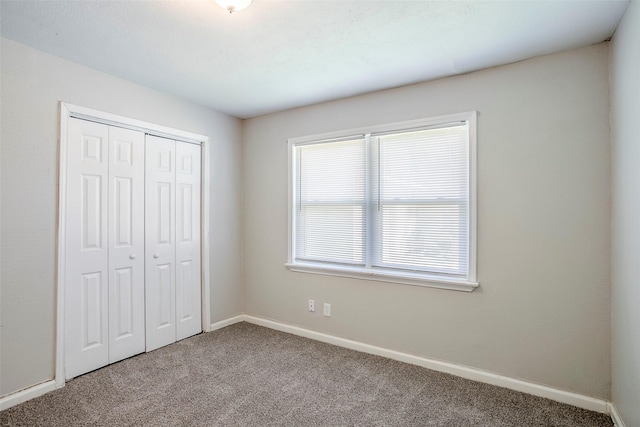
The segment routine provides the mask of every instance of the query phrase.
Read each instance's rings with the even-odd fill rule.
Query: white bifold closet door
[[[71,118],[68,137],[66,222],[65,353],[66,378],[70,378],[145,351],[144,279],[144,133]]]
[[[198,145],[147,135],[146,140],[146,182],[145,200],[146,209],[145,220],[146,246],[145,251],[146,287],[146,350],[149,351],[201,332],[201,246],[200,237],[201,149]]]
[[[65,233],[65,375],[68,379],[145,351],[149,351],[201,332],[201,146],[147,135],[143,132],[72,118],[68,125],[66,178]]]

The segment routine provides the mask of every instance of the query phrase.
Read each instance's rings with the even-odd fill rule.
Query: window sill
[[[463,279],[424,275],[424,274],[378,270],[367,270],[355,267],[346,267],[331,265],[323,265],[307,263],[286,263],[285,266],[290,271],[352,278],[403,284],[467,292],[471,292],[479,287],[479,283]]]

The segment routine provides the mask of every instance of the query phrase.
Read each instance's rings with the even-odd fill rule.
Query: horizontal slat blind
[[[341,136],[337,139],[302,140],[292,144],[293,155],[292,206],[293,232],[291,262],[306,267],[366,274],[414,277],[426,280],[475,280],[475,232],[472,228],[475,207],[471,205],[471,193],[476,184],[471,175],[475,160],[475,118],[461,119],[450,117],[454,120],[419,124],[407,122],[407,127],[379,126],[378,131],[355,136]]]
[[[362,137],[332,142],[297,146],[295,151],[296,159],[296,193],[295,260],[322,261],[355,265],[363,265],[365,258],[365,242],[366,218],[365,207],[367,198],[366,191],[366,140]]]
[[[446,127],[383,135],[372,138],[378,157],[373,169],[375,186],[373,197],[376,198],[372,241],[377,242],[373,248],[372,266],[425,271],[435,273],[465,276],[468,272],[469,204],[468,128],[466,123]]]

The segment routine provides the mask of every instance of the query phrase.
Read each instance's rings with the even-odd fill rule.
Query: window
[[[287,266],[290,270],[370,279],[469,291],[478,286],[475,276],[475,124],[476,112],[467,113],[315,136],[290,139],[290,251]]]

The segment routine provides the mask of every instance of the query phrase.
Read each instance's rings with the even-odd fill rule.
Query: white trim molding
[[[612,402],[611,401],[608,405],[609,413],[611,417],[615,427],[626,427],[626,426],[621,416]]]
[[[56,389],[57,387],[55,380],[50,380],[45,382],[44,382],[7,395],[0,398],[0,411],[10,408],[14,406],[45,394]]]
[[[244,315],[239,315],[213,323],[210,325],[209,330],[211,332],[234,324],[242,322],[246,320]]]
[[[210,198],[209,194],[210,182],[210,140],[207,136],[172,128],[71,104],[60,102],[60,113],[59,156],[58,198],[57,263],[56,327],[55,375],[53,382],[57,388],[63,387],[65,383],[64,349],[65,315],[65,266],[66,254],[65,250],[66,232],[65,226],[67,194],[66,161],[68,150],[67,146],[68,126],[70,118],[76,118],[124,128],[142,131],[149,134],[200,145],[202,149],[202,168],[201,241],[202,289],[201,293],[202,329],[205,333],[210,328],[210,258],[209,254],[210,248],[209,239],[211,234],[210,227]]]
[[[245,315],[244,320],[249,323],[342,347],[407,363],[472,380],[498,386],[552,400],[589,410],[601,413],[609,414],[610,405],[607,401],[530,382],[521,380],[466,366],[423,357],[375,346],[352,340],[322,333],[256,316]]]
[[[285,266],[289,271],[360,279],[402,284],[468,292],[471,292],[479,287],[479,283],[462,279],[448,279],[444,277],[406,272],[394,272],[384,269],[372,269],[358,268],[325,264],[316,264],[298,262],[294,263],[286,263]]]
[[[211,323],[208,329],[214,331],[243,321],[260,326],[350,349],[387,358],[476,381],[498,386],[517,391],[549,399],[574,406],[610,415],[616,427],[626,427],[613,403],[599,399],[517,379],[470,367],[414,355],[367,344],[357,341],[322,333],[261,317],[243,314]],[[56,381],[51,380],[0,398],[0,410],[8,409],[13,406],[44,394],[57,388]]]
[[[210,204],[210,189],[211,175],[210,166],[211,162],[210,155],[211,151],[210,142],[208,138],[201,144],[202,154],[202,184],[201,231],[201,259],[202,277],[203,283],[201,297],[201,320],[203,332],[210,332],[211,312],[210,307],[211,303],[210,262],[210,241],[211,237]]]

